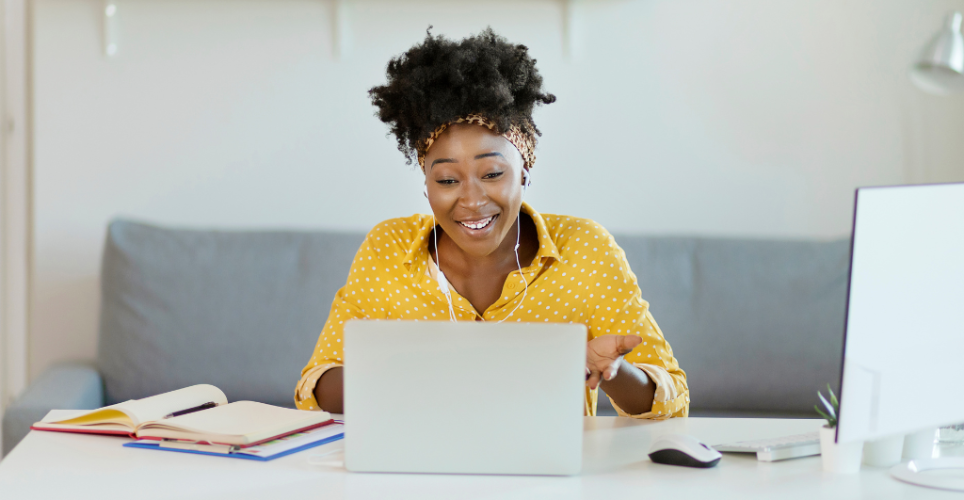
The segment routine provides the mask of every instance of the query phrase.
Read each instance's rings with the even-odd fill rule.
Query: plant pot
[[[835,443],[836,428],[823,427],[819,430],[823,469],[825,472],[841,474],[853,474],[859,472],[860,468],[863,449],[863,443],[859,442],[840,444]]]
[[[904,444],[904,435],[899,435],[865,442],[863,448],[863,463],[870,466],[877,467],[890,467],[901,462],[901,458]]]

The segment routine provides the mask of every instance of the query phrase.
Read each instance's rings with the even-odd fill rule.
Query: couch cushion
[[[109,225],[102,267],[102,300],[98,363],[103,376],[108,403],[147,396],[199,383],[210,383],[222,389],[230,400],[246,399],[291,406],[295,385],[326,318],[336,290],[344,284],[353,257],[364,237],[364,233],[309,232],[233,232],[166,229],[128,221],[115,221]]]
[[[812,414],[817,391],[829,383],[836,388],[840,378],[849,258],[849,239],[828,242],[740,240],[627,236],[616,236],[639,280],[640,288],[683,369],[687,372],[693,412],[767,412]]]

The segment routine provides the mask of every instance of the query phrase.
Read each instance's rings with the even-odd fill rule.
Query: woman
[[[489,30],[457,43],[429,33],[424,41],[388,64],[388,83],[369,91],[380,118],[390,126],[402,153],[419,164],[425,176],[425,193],[434,214],[388,220],[374,227],[355,256],[346,285],[336,294],[329,317],[296,389],[295,402],[300,409],[342,412],[342,334],[345,321],[358,318],[379,319],[545,322],[578,322],[588,326],[586,415],[595,415],[598,386],[608,394],[620,415],[641,418],[663,418],[688,415],[689,396],[685,378],[642,296],[624,254],[607,231],[589,219],[538,213],[522,201],[535,160],[536,127],[531,116],[534,105],[554,103],[556,97],[542,91],[542,79],[524,45],[512,45]]]

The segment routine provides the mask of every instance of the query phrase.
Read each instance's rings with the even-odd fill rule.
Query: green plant
[[[818,396],[823,405],[826,410],[825,413],[818,405],[814,405],[815,411],[828,421],[826,427],[831,428],[836,428],[839,411],[839,403],[828,383],[827,386],[828,392],[830,397],[829,402],[818,390]]]

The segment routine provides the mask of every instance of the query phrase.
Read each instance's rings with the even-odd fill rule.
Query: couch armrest
[[[3,415],[3,455],[9,453],[14,447],[30,430],[30,426],[41,419],[52,409],[94,409],[104,406],[103,380],[96,369],[91,366],[77,363],[69,363],[51,367],[29,386],[24,393],[13,402]]]

